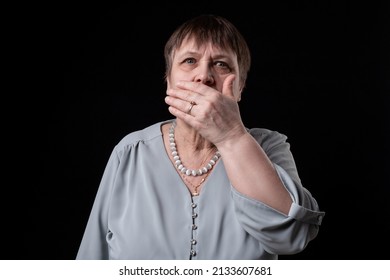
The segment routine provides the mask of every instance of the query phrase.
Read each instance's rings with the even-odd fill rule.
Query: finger
[[[196,93],[185,90],[179,89],[181,90],[174,89],[171,89],[167,90],[167,95],[173,98],[179,99],[186,102],[196,102],[197,96],[197,94]]]
[[[183,120],[184,121],[188,124],[194,127],[195,127],[197,122],[196,121],[195,117],[190,114],[188,114],[174,107],[170,106],[169,105],[168,109],[171,114],[178,118]]]
[[[190,114],[191,111],[195,105],[197,105],[196,103],[192,101],[190,102],[180,99],[170,96],[166,96],[165,99],[166,104],[187,114]]]
[[[236,76],[234,75],[229,75],[224,81],[222,91],[223,95],[230,96],[228,97],[234,98],[234,87],[233,87]]]
[[[210,89],[210,87],[202,83],[196,82],[184,81],[180,81],[176,84],[177,88],[178,88],[192,92],[194,92],[202,95]]]

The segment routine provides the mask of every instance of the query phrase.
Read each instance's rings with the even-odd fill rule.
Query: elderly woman
[[[294,254],[300,252],[316,237],[324,214],[309,191],[302,186],[286,136],[277,132],[262,128],[247,129],[242,121],[238,105],[244,88],[251,61],[250,52],[245,40],[235,26],[226,19],[215,15],[202,15],[185,22],[171,35],[165,47],[167,94],[165,101],[170,112],[175,118],[156,123],[142,130],[129,133],[114,148],[105,169],[76,259],[277,259],[279,254]]]

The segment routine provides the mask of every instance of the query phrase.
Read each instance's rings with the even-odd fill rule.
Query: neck
[[[203,143],[201,150],[195,145],[200,142],[188,142],[188,139],[194,139],[177,135],[177,124],[173,123],[169,130],[169,138],[167,142],[173,145],[171,149],[172,153],[173,159],[177,168],[188,175],[197,176],[207,173],[212,167],[216,162],[219,159],[220,155],[217,151],[215,146],[208,144],[207,146]],[[178,139],[182,139],[182,142],[177,141]],[[184,129],[180,132],[183,133]],[[187,139],[187,141],[183,140]]]
[[[216,149],[214,145],[203,137],[194,129],[181,120],[177,119],[175,129],[175,141],[180,147],[184,156],[184,153],[190,154],[196,153],[200,155],[211,153],[215,153]]]

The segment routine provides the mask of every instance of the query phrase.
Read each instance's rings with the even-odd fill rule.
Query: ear
[[[245,85],[245,82],[242,82],[241,84],[240,82],[239,95],[237,99],[237,102],[240,102],[241,100],[242,93],[244,89]]]
[[[168,79],[166,76],[165,81],[167,85],[167,89],[171,88],[170,83],[169,77]]]

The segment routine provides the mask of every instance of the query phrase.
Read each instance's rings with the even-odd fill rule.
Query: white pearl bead
[[[211,170],[213,165],[215,165],[217,160],[220,158],[220,154],[218,150],[207,165],[199,169],[191,170],[192,169],[187,169],[182,163],[179,155],[177,151],[174,135],[175,122],[173,122],[172,125],[169,130],[169,138],[171,153],[173,157],[176,166],[181,173],[185,173],[188,176],[192,175],[193,176],[199,176],[206,173],[210,170]]]

